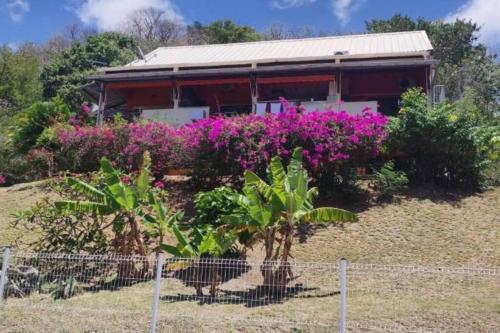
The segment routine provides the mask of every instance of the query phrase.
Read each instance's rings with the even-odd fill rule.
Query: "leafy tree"
[[[130,61],[134,58],[136,50],[136,45],[132,38],[116,32],[106,32],[99,34],[90,36],[83,42],[75,42],[69,49],[64,49],[61,53],[54,57],[51,63],[44,67],[41,75],[41,79],[43,86],[43,94],[45,98],[51,98],[56,96],[60,96],[64,102],[73,107],[78,107],[84,100],[81,90],[81,86],[87,82],[87,77],[96,71],[99,67],[123,65]]]
[[[66,104],[59,98],[55,98],[51,101],[47,102],[37,102],[16,115],[13,134],[14,143],[21,153],[26,153],[27,152],[36,145],[39,138],[45,130],[58,122],[64,122],[68,120],[70,115],[70,110]]]
[[[289,261],[296,227],[303,224],[329,222],[350,222],[358,220],[354,214],[348,211],[332,207],[326,207],[314,208],[313,201],[318,192],[316,188],[309,188],[309,181],[307,173],[302,164],[302,148],[296,148],[286,170],[279,157],[273,157],[270,164],[268,173],[269,183],[260,178],[250,170],[245,171],[245,183],[240,201],[241,205],[245,208],[251,219],[241,219],[239,215],[226,216],[225,221],[241,232],[252,232],[257,239],[264,241],[265,257],[261,267],[261,271],[265,287],[273,287],[284,288],[293,275]]]
[[[197,21],[196,21],[191,25],[187,27],[187,36],[188,44],[220,44],[242,42],[249,42],[261,40],[261,36],[252,27],[244,25],[239,25],[229,20],[218,20],[206,26]]]
[[[14,108],[20,108],[25,107],[32,103],[41,99],[42,88],[39,79],[41,69],[41,65],[38,58],[38,50],[33,44],[23,44],[15,51],[6,46],[0,48],[0,100]],[[2,108],[1,101],[0,108]]]
[[[440,61],[435,83],[445,85],[448,97],[452,100],[456,100],[462,97],[468,87],[475,90],[480,98],[488,104],[493,102],[499,91],[500,83],[498,72],[499,66],[495,60],[497,55],[488,55],[486,46],[477,42],[480,26],[473,22],[458,19],[454,22],[430,21],[420,18],[414,20],[407,15],[396,14],[388,20],[373,20],[365,22],[367,31],[371,33],[376,33],[421,30],[426,31],[434,48],[434,57]],[[490,113],[486,107],[483,112]]]

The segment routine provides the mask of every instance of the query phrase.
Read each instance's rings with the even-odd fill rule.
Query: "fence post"
[[[344,257],[340,260],[339,273],[340,295],[339,318],[339,333],[345,333],[346,315],[346,311],[347,301],[346,297],[347,289],[347,261]]]
[[[156,258],[157,264],[156,269],[155,286],[154,291],[153,302],[151,328],[150,332],[155,333],[156,331],[157,320],[158,316],[159,298],[160,294],[161,282],[163,267],[165,258],[163,253],[159,253]]]
[[[2,305],[4,299],[5,291],[5,287],[7,283],[7,278],[9,261],[10,253],[11,251],[9,247],[4,248],[2,264],[0,279],[0,305]]]

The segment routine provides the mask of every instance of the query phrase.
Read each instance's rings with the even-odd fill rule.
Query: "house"
[[[397,112],[401,94],[410,87],[418,86],[431,93],[436,62],[432,57],[432,45],[424,31],[353,35],[227,44],[166,47],[161,47],[139,59],[120,67],[105,68],[91,78],[94,82],[83,89],[98,102],[101,117],[105,110],[121,108],[130,113],[141,114],[145,117],[179,125],[212,115],[219,114],[228,116],[246,113],[280,112],[279,98],[283,97],[292,102],[303,105],[309,110],[330,108],[336,110],[341,108],[351,113],[360,112],[366,105],[390,116]]]

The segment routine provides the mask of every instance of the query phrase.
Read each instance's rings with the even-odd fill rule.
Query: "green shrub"
[[[223,224],[223,216],[231,215],[237,213],[237,211],[241,209],[237,201],[238,192],[229,187],[222,186],[206,192],[201,192],[196,195],[195,201],[195,207],[196,215],[193,220],[194,224],[199,226],[208,225],[219,226]]]
[[[399,191],[405,188],[408,183],[408,179],[406,175],[403,171],[394,171],[394,161],[387,161],[382,167],[379,171],[375,171],[372,182],[371,181],[371,186],[380,193],[380,198],[390,198],[394,194]]]
[[[39,102],[35,103],[28,108],[17,115],[14,126],[13,139],[15,146],[22,152],[26,152],[36,145],[39,138],[46,129],[59,122],[65,122],[69,120],[70,114],[69,108],[58,98],[54,98],[51,102]]]
[[[397,117],[391,121],[389,146],[393,153],[397,152],[400,157],[397,164],[399,168],[406,172],[413,183],[426,183],[433,182],[440,185],[451,186],[472,189],[479,185],[481,171],[485,158],[481,153],[474,135],[474,123],[466,114],[458,114],[453,105],[446,103],[432,108],[428,107],[426,95],[419,89],[411,89],[403,95],[403,105]]]

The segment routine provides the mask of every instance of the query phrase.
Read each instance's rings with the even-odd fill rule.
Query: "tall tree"
[[[219,20],[205,26],[199,22],[196,21],[191,25],[187,27],[187,38],[188,44],[220,44],[242,42],[248,42],[261,40],[262,38],[254,28],[246,25],[239,25],[229,20]]]
[[[15,108],[21,108],[41,99],[41,86],[39,81],[39,77],[41,69],[41,65],[38,56],[38,49],[34,44],[27,43],[19,46],[17,50],[13,50],[9,47],[5,46],[0,48],[0,100],[3,100],[2,105],[8,105]]]
[[[169,18],[165,11],[153,8],[146,8],[134,12],[128,19],[125,25],[124,32],[136,38],[139,44],[144,51],[148,52],[160,46],[179,45],[183,30],[182,23],[178,20]]]
[[[281,23],[273,23],[266,28],[262,34],[263,39],[268,40],[296,39],[303,38],[316,37],[320,35],[314,28],[307,26],[292,27],[285,25]]]
[[[76,107],[84,101],[80,87],[87,82],[87,77],[94,72],[100,67],[122,65],[134,59],[137,47],[133,39],[120,33],[112,32],[106,32],[88,37],[84,42],[77,42],[54,57],[50,64],[44,67],[41,76],[41,81],[43,85],[43,94],[45,98],[51,98],[56,96],[60,96],[66,104]]]
[[[486,103],[493,102],[498,93],[500,85],[498,78],[498,65],[496,61],[496,55],[488,55],[486,46],[478,42],[479,25],[470,21],[458,20],[454,22],[429,21],[419,17],[415,20],[408,16],[397,14],[386,20],[373,20],[365,22],[367,31],[373,33],[425,30],[429,37],[434,48],[434,57],[440,61],[435,83],[446,85],[447,95],[452,100],[456,100],[462,97],[467,89],[473,89],[478,96]]]

